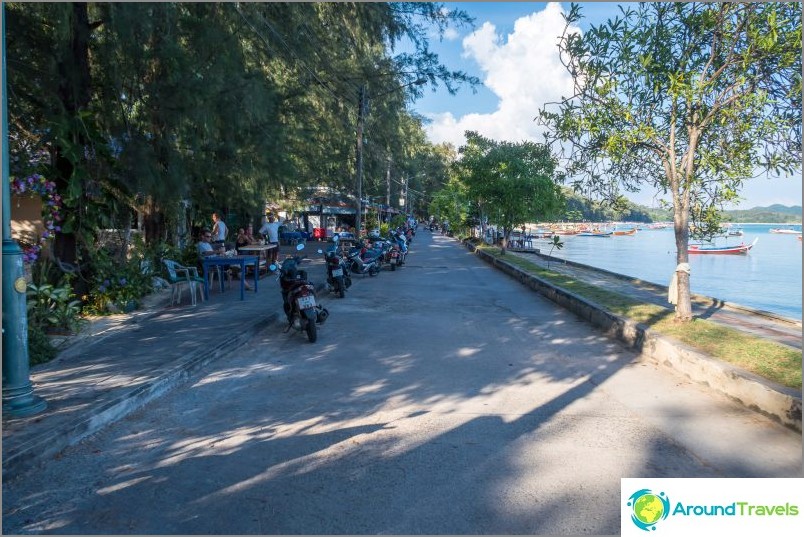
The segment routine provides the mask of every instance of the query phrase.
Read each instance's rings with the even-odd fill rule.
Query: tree
[[[622,15],[583,34],[574,26],[581,18],[579,5],[572,4],[558,45],[562,61],[574,80],[574,94],[544,107],[538,116],[549,128],[548,141],[562,143],[567,150],[567,174],[577,188],[603,198],[616,197],[619,188],[634,192],[645,183],[671,194],[678,265],[687,263],[690,223],[705,236],[720,228],[720,212],[724,204],[737,198],[739,189],[758,170],[792,175],[801,168],[801,3],[642,3],[635,9],[622,9]],[[692,319],[688,272],[679,271],[676,318],[683,322]]]
[[[565,209],[563,194],[555,179],[556,162],[547,146],[526,141],[518,143],[493,141],[471,131],[466,131],[467,144],[459,149],[463,159],[457,164],[459,175],[466,186],[468,197],[476,202],[489,221],[502,227],[504,235],[502,250],[503,255],[511,233],[514,229],[536,219],[549,220]]]

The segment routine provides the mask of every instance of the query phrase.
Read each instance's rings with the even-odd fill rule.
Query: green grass
[[[646,325],[656,332],[670,336],[706,354],[787,387],[800,389],[802,385],[802,355],[798,350],[703,319],[696,318],[687,323],[676,322],[674,312],[661,306],[637,301],[629,297],[578,280],[566,275],[545,269],[529,261],[514,255],[501,256],[499,247],[480,246],[483,251],[518,267],[524,271],[556,285],[599,305],[620,316]]]

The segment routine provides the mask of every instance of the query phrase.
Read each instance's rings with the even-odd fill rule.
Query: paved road
[[[325,299],[331,315],[314,345],[298,333],[284,333],[278,324],[265,330],[234,355],[218,360],[202,375],[67,451],[40,471],[3,484],[3,533],[270,534],[617,534],[620,528],[620,477],[786,477],[803,475],[801,436],[661,369],[635,361],[635,356],[574,317],[479,260],[454,240],[420,231],[406,267],[371,278],[357,277],[345,299]],[[268,307],[281,308],[278,292],[267,295]]]

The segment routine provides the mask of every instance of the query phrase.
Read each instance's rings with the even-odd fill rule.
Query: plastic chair
[[[210,285],[210,290],[214,290],[220,286],[220,282],[223,278],[223,280],[228,283],[228,288],[231,289],[231,284],[233,277],[231,269],[220,266],[213,266],[209,272]],[[216,277],[218,277],[219,285],[215,287],[214,282]],[[202,283],[204,278],[201,278]]]
[[[167,259],[162,259],[169,276],[168,280],[171,286],[171,305],[180,303],[181,298],[182,286],[186,285],[190,293],[191,302],[194,307],[197,304],[196,299],[196,291],[198,291],[203,303],[204,297],[203,289],[199,286],[204,280],[199,276],[196,268],[184,266],[175,261]]]

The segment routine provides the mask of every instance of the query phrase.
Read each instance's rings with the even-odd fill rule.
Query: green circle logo
[[[662,492],[657,494],[648,489],[641,489],[630,496],[627,504],[631,509],[631,518],[633,523],[641,529],[646,531],[655,530],[655,524],[664,519],[668,516],[670,508],[670,502],[666,495]]]

